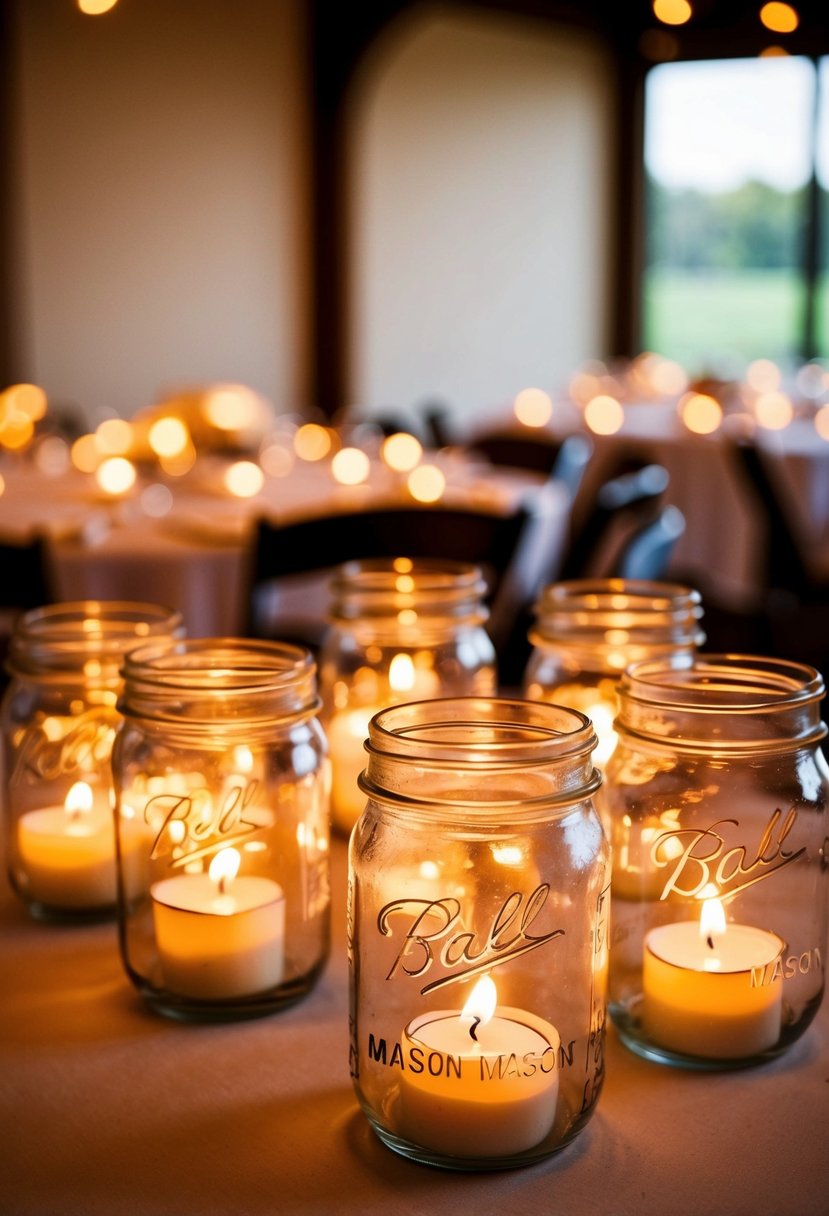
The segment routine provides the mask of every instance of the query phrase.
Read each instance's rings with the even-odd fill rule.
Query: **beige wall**
[[[305,118],[302,35],[303,0],[123,0],[108,16],[89,18],[77,13],[71,0],[18,0],[19,109],[17,117],[19,265],[21,372],[44,386],[53,400],[78,402],[92,420],[111,409],[127,416],[167,385],[219,379],[244,381],[289,410],[302,403],[305,290]]]
[[[582,359],[606,350],[605,314],[609,271],[610,141],[611,97],[607,60],[586,36],[511,17],[453,13],[443,8],[395,26],[374,51],[353,111],[353,353],[352,402],[363,407],[407,406],[431,393],[467,410],[505,400],[527,384],[555,387]]]

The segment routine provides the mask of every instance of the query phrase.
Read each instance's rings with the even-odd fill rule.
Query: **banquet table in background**
[[[0,893],[0,1209],[9,1216],[162,1216],[241,1216],[350,1213],[372,1216],[501,1216],[505,1214],[585,1216],[815,1216],[826,1211],[829,1173],[829,1004],[790,1052],[772,1063],[743,1071],[702,1074],[654,1065],[628,1053],[609,1030],[605,1087],[592,1121],[572,1145],[543,1164],[509,1172],[461,1175],[416,1165],[381,1147],[355,1103],[348,1073],[348,1016],[345,908],[346,848],[339,839],[332,850],[334,927],[331,959],[316,990],[301,1004],[261,1020],[223,1025],[185,1025],[146,1011],[120,968],[114,926],[55,927],[30,921],[2,878]]]
[[[167,509],[160,515],[152,514],[156,503],[139,490],[119,500],[105,499],[90,477],[71,471],[51,478],[23,462],[3,469],[5,489],[0,499],[0,537],[21,541],[38,530],[46,534],[56,598],[64,601],[90,598],[152,600],[182,611],[190,636],[239,635],[248,617],[246,566],[256,519],[262,515],[279,521],[403,500],[402,482],[379,464],[366,485],[345,486],[335,483],[327,463],[296,463],[289,476],[267,478],[261,492],[250,498],[236,498],[222,487],[223,462],[207,460],[193,476],[163,486]],[[450,454],[442,459],[447,483],[443,502],[507,512],[528,495],[550,523],[544,532],[552,547],[550,562],[553,569],[564,548],[570,505],[563,490],[524,473],[504,471],[493,474]],[[317,587],[314,609],[323,612],[325,605],[324,587]]]

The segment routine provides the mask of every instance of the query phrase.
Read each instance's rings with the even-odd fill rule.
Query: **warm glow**
[[[136,480],[136,469],[130,461],[122,457],[112,457],[103,461],[96,471],[96,479],[101,489],[105,492],[112,495],[123,494],[133,486]]]
[[[260,492],[264,484],[264,473],[258,465],[251,461],[239,461],[234,463],[225,471],[223,480],[226,488],[231,494],[241,498],[253,497]]]
[[[112,10],[117,2],[117,0],[77,0],[77,4],[80,11],[87,15],[102,15]]]
[[[786,394],[778,392],[767,392],[758,396],[754,406],[755,416],[759,425],[771,430],[779,430],[784,428],[791,422],[793,415],[792,403]]]
[[[157,456],[167,458],[173,458],[185,451],[190,441],[190,435],[187,427],[181,419],[171,416],[167,416],[157,420],[150,428],[148,435],[148,443]]]
[[[59,476],[67,471],[70,463],[70,457],[69,446],[63,438],[57,435],[46,435],[38,442],[33,458],[38,469],[46,476]]]
[[[524,859],[524,852],[520,846],[514,845],[493,845],[491,851],[494,860],[500,864],[508,866],[516,866],[522,863]]]
[[[692,8],[688,0],[653,0],[652,9],[657,20],[669,25],[681,25],[689,21],[692,15]]]
[[[72,444],[71,453],[71,459],[74,466],[81,472],[90,473],[94,472],[98,465],[100,458],[95,436],[91,434],[87,434],[80,437]]]
[[[170,456],[159,455],[159,464],[162,470],[170,476],[178,477],[187,474],[193,467],[196,461],[197,455],[195,447],[189,439],[183,449]]]
[[[219,885],[220,891],[224,891],[225,885],[237,877],[241,862],[241,854],[237,849],[230,847],[222,849],[216,853],[210,864],[208,873],[211,880]]]
[[[370,472],[370,461],[366,453],[355,447],[345,447],[335,454],[332,460],[331,468],[332,474],[337,482],[343,485],[359,485],[367,480]]]
[[[66,813],[76,819],[90,812],[93,806],[93,792],[88,783],[79,780],[71,786],[65,798],[64,805]]]
[[[622,407],[618,400],[608,395],[600,395],[595,397],[585,406],[584,417],[586,424],[597,435],[609,435],[614,434],[620,430],[623,424],[624,418]]]
[[[495,983],[489,975],[484,975],[479,979],[462,1009],[462,1018],[476,1019],[481,1023],[485,1024],[490,1021],[495,1011],[497,1003],[497,991]]]
[[[666,359],[657,358],[648,371],[652,388],[657,393],[667,396],[676,396],[687,388],[688,377],[684,369],[679,363]]]
[[[265,411],[262,402],[252,390],[243,386],[228,386],[209,391],[203,406],[203,412],[208,422],[219,429],[229,431],[248,429],[261,422]]]
[[[34,436],[34,423],[28,415],[17,409],[12,409],[0,414],[0,444],[11,450],[17,450],[26,446]]]
[[[5,480],[0,473],[0,496],[2,496],[5,491]]]
[[[779,387],[782,377],[780,369],[774,362],[764,359],[758,359],[749,364],[745,377],[749,386],[758,392],[771,392]]]
[[[425,880],[434,881],[440,877],[440,867],[433,861],[426,860],[420,863],[418,868],[420,876]]]
[[[768,29],[776,33],[790,33],[796,30],[799,23],[798,12],[789,4],[777,2],[771,2],[763,5],[759,14],[762,24]]]
[[[606,763],[614,751],[618,737],[614,729],[615,708],[603,701],[588,705],[583,711],[591,721],[597,738],[597,744],[593,754],[593,761],[599,765]]]
[[[710,434],[717,430],[722,420],[722,408],[715,398],[705,394],[691,393],[685,395],[680,402],[680,416],[686,428],[696,434],[705,435]]]
[[[246,745],[236,745],[233,749],[232,767],[236,773],[248,775],[253,771],[254,759],[251,749]]]
[[[96,441],[99,451],[107,455],[119,456],[128,453],[132,443],[132,426],[128,421],[120,418],[110,418],[102,422],[98,427],[96,433]]]
[[[700,916],[700,936],[713,942],[724,934],[726,929],[726,920],[723,905],[719,898],[708,898],[703,901]]]
[[[446,483],[444,473],[435,465],[421,465],[410,473],[407,482],[409,492],[416,501],[425,503],[439,501],[444,491]]]
[[[814,426],[817,433],[824,440],[829,441],[829,404],[826,404],[817,411],[814,418]]]
[[[396,692],[407,692],[413,690],[415,683],[415,669],[413,661],[410,655],[401,653],[395,655],[391,661],[389,671],[389,685]]]
[[[399,432],[387,437],[383,442],[381,449],[382,460],[395,472],[408,472],[416,467],[422,456],[423,449],[418,439],[414,436],[405,432]]]
[[[308,461],[318,461],[327,456],[332,446],[331,436],[326,428],[318,424],[308,423],[299,427],[294,436],[294,451],[299,458]]]
[[[271,443],[262,448],[260,455],[260,462],[263,469],[270,477],[278,478],[287,476],[292,471],[295,462],[293,452],[280,443]]]
[[[160,483],[155,483],[148,486],[140,493],[140,505],[145,514],[152,518],[161,518],[169,512],[173,505],[173,495],[168,487]]]
[[[0,394],[0,413],[18,413],[24,415],[34,422],[41,420],[46,415],[47,403],[47,398],[43,389],[36,385],[28,383],[11,385]]]
[[[551,398],[544,390],[537,388],[526,388],[517,394],[513,407],[516,418],[524,425],[530,427],[544,427],[552,417],[553,407]]]

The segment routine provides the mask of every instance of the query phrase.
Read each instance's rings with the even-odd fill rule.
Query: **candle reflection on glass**
[[[92,787],[87,782],[77,781],[70,787],[62,806],[50,806],[30,811],[22,815],[18,823],[17,844],[25,889],[29,898],[50,907],[74,909],[103,908],[114,904],[116,895],[115,844],[112,814],[102,797],[96,802]]]

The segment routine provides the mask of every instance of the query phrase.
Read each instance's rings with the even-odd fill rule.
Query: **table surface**
[[[0,1209],[9,1216],[86,1216],[151,1213],[192,1216],[352,1212],[388,1216],[450,1212],[454,1216],[581,1214],[704,1216],[806,1216],[825,1212],[829,1190],[829,1003],[791,1051],[774,1062],[745,1071],[703,1074],[667,1068],[632,1056],[609,1031],[606,1084],[591,1123],[569,1147],[543,1164],[507,1172],[460,1175],[407,1162],[380,1145],[357,1106],[348,1075],[345,921],[346,847],[339,839],[332,850],[334,908],[332,957],[315,991],[300,1004],[260,1020],[212,1026],[180,1024],[147,1011],[122,972],[113,924],[68,928],[33,923],[2,879],[0,899]]]

